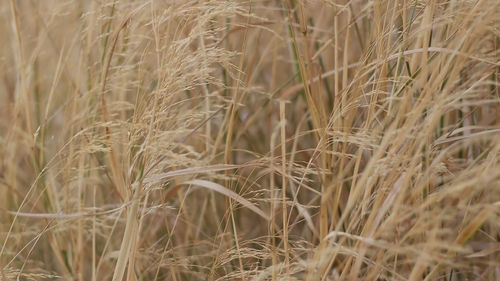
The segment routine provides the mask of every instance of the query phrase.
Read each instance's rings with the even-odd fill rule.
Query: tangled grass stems
[[[249,0],[55,1],[1,1],[0,7],[0,145],[0,280],[308,280],[500,280],[500,1],[402,0],[362,1]]]

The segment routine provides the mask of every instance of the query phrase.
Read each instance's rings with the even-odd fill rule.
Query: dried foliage
[[[500,0],[384,0],[380,1],[314,0],[159,0],[141,1],[119,0],[3,0],[0,6],[0,280],[291,280],[500,280]]]

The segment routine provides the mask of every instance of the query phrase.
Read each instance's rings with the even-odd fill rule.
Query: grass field
[[[500,280],[500,0],[78,0],[1,0],[0,13],[0,280],[173,280],[304,280],[308,281],[365,280]]]

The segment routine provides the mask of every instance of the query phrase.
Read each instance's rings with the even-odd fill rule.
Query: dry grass
[[[353,1],[315,0],[160,0],[142,1],[98,0],[2,0],[0,8],[0,280],[266,280],[500,280],[500,0],[414,0]]]

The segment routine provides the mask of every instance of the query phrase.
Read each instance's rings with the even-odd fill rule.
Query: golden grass
[[[447,1],[431,0],[338,1],[328,0],[201,0],[101,1],[7,0],[0,2],[0,280],[308,280],[500,280],[500,0]]]

